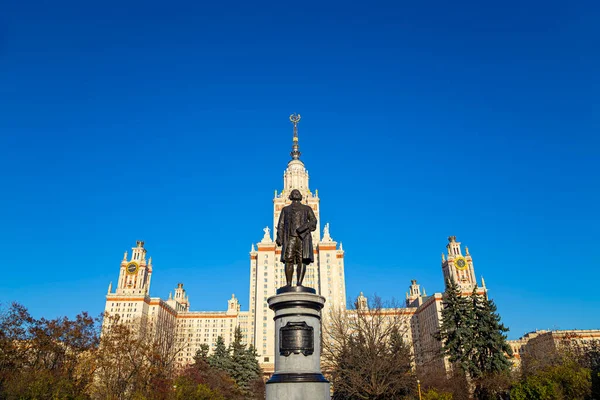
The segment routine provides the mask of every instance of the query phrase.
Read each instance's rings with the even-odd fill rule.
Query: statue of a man
[[[281,261],[285,264],[286,284],[291,287],[294,268],[296,264],[297,278],[297,285],[302,287],[302,283],[306,270],[306,266],[314,261],[312,238],[311,232],[316,231],[317,220],[311,207],[301,204],[302,196],[299,190],[293,189],[289,197],[292,203],[282,209],[277,227],[277,234],[276,245],[282,246]]]

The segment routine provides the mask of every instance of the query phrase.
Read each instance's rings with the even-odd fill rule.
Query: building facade
[[[318,192],[310,189],[308,172],[300,156],[298,132],[299,116],[292,116],[293,129],[291,157],[283,174],[283,188],[273,194],[273,226],[263,228],[263,238],[256,245],[252,244],[250,254],[248,311],[241,311],[238,299],[233,294],[224,311],[205,312],[191,311],[189,298],[181,282],[166,300],[149,296],[153,266],[142,241],[137,242],[130,255],[126,251],[121,262],[119,276],[115,290],[110,284],[106,298],[105,312],[128,324],[151,327],[155,334],[174,336],[178,350],[177,361],[179,365],[190,364],[203,343],[213,349],[220,335],[227,345],[232,342],[236,327],[241,328],[244,342],[254,346],[259,356],[259,362],[267,374],[272,371],[275,353],[273,312],[268,308],[267,299],[275,294],[277,288],[285,285],[284,264],[280,261],[281,250],[275,243],[276,228],[282,208],[290,203],[289,194],[294,188],[301,191],[304,203],[312,208],[317,219],[317,228],[312,234],[315,261],[308,266],[303,284],[313,288],[327,300],[322,314],[324,324],[331,310],[347,310],[345,282],[344,249],[331,236],[328,222],[321,228],[320,198]],[[441,347],[433,335],[440,328],[443,293],[434,293],[428,296],[416,280],[412,280],[407,293],[405,307],[382,310],[391,318],[401,318],[409,325],[405,338],[413,344],[416,368],[448,371],[447,361],[440,357]],[[460,285],[465,295],[470,295],[477,284],[472,258],[467,247],[464,251],[455,236],[451,236],[442,257],[441,267],[445,281],[452,279]],[[361,294],[357,301],[359,306],[367,307],[367,299]],[[483,279],[478,289],[480,294],[487,293]]]
[[[248,321],[248,313],[240,311],[240,303],[234,295],[227,301],[227,309],[223,311],[206,312],[190,311],[190,301],[182,283],[177,284],[174,293],[170,293],[167,300],[149,296],[150,284],[152,272],[152,257],[147,259],[143,241],[138,241],[129,258],[126,252],[121,263],[118,284],[114,291],[110,284],[106,297],[105,314],[113,318],[105,318],[105,325],[114,322],[115,316],[119,322],[127,324],[136,329],[149,328],[151,335],[174,338],[172,348],[178,351],[176,362],[180,365],[190,364],[202,344],[206,344],[213,350],[220,335],[227,345],[233,341],[235,328],[239,326],[242,330],[246,329]]]
[[[514,355],[513,362],[514,366],[518,367],[530,357],[538,360],[549,359],[558,354],[561,348],[577,345],[583,347],[592,342],[600,343],[600,330],[538,330],[526,334],[516,340],[509,340],[508,343],[510,345]]]

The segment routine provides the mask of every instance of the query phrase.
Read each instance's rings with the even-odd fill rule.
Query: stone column
[[[271,297],[267,300],[270,308],[275,311],[275,351],[274,374],[266,384],[266,400],[330,400],[330,383],[322,374],[320,368],[321,340],[321,311],[325,302],[325,298],[316,294],[314,289],[301,286],[290,286],[277,290],[277,295]]]

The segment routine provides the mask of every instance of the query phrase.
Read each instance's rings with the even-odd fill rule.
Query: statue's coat
[[[277,241],[282,243],[281,262],[285,262],[286,246],[289,242],[290,238],[295,229],[296,235],[293,236],[299,236],[302,240],[302,256],[304,264],[310,264],[314,262],[314,258],[312,238],[311,232],[316,231],[317,220],[311,207],[304,205],[299,202],[295,202],[283,208],[280,215],[277,227]]]

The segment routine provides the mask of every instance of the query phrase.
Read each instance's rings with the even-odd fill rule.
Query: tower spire
[[[300,114],[292,114],[289,118],[291,122],[292,122],[294,126],[293,131],[293,142],[292,151],[290,154],[293,160],[297,160],[299,159],[301,154],[299,150],[298,139],[298,132],[297,125],[301,118]]]

